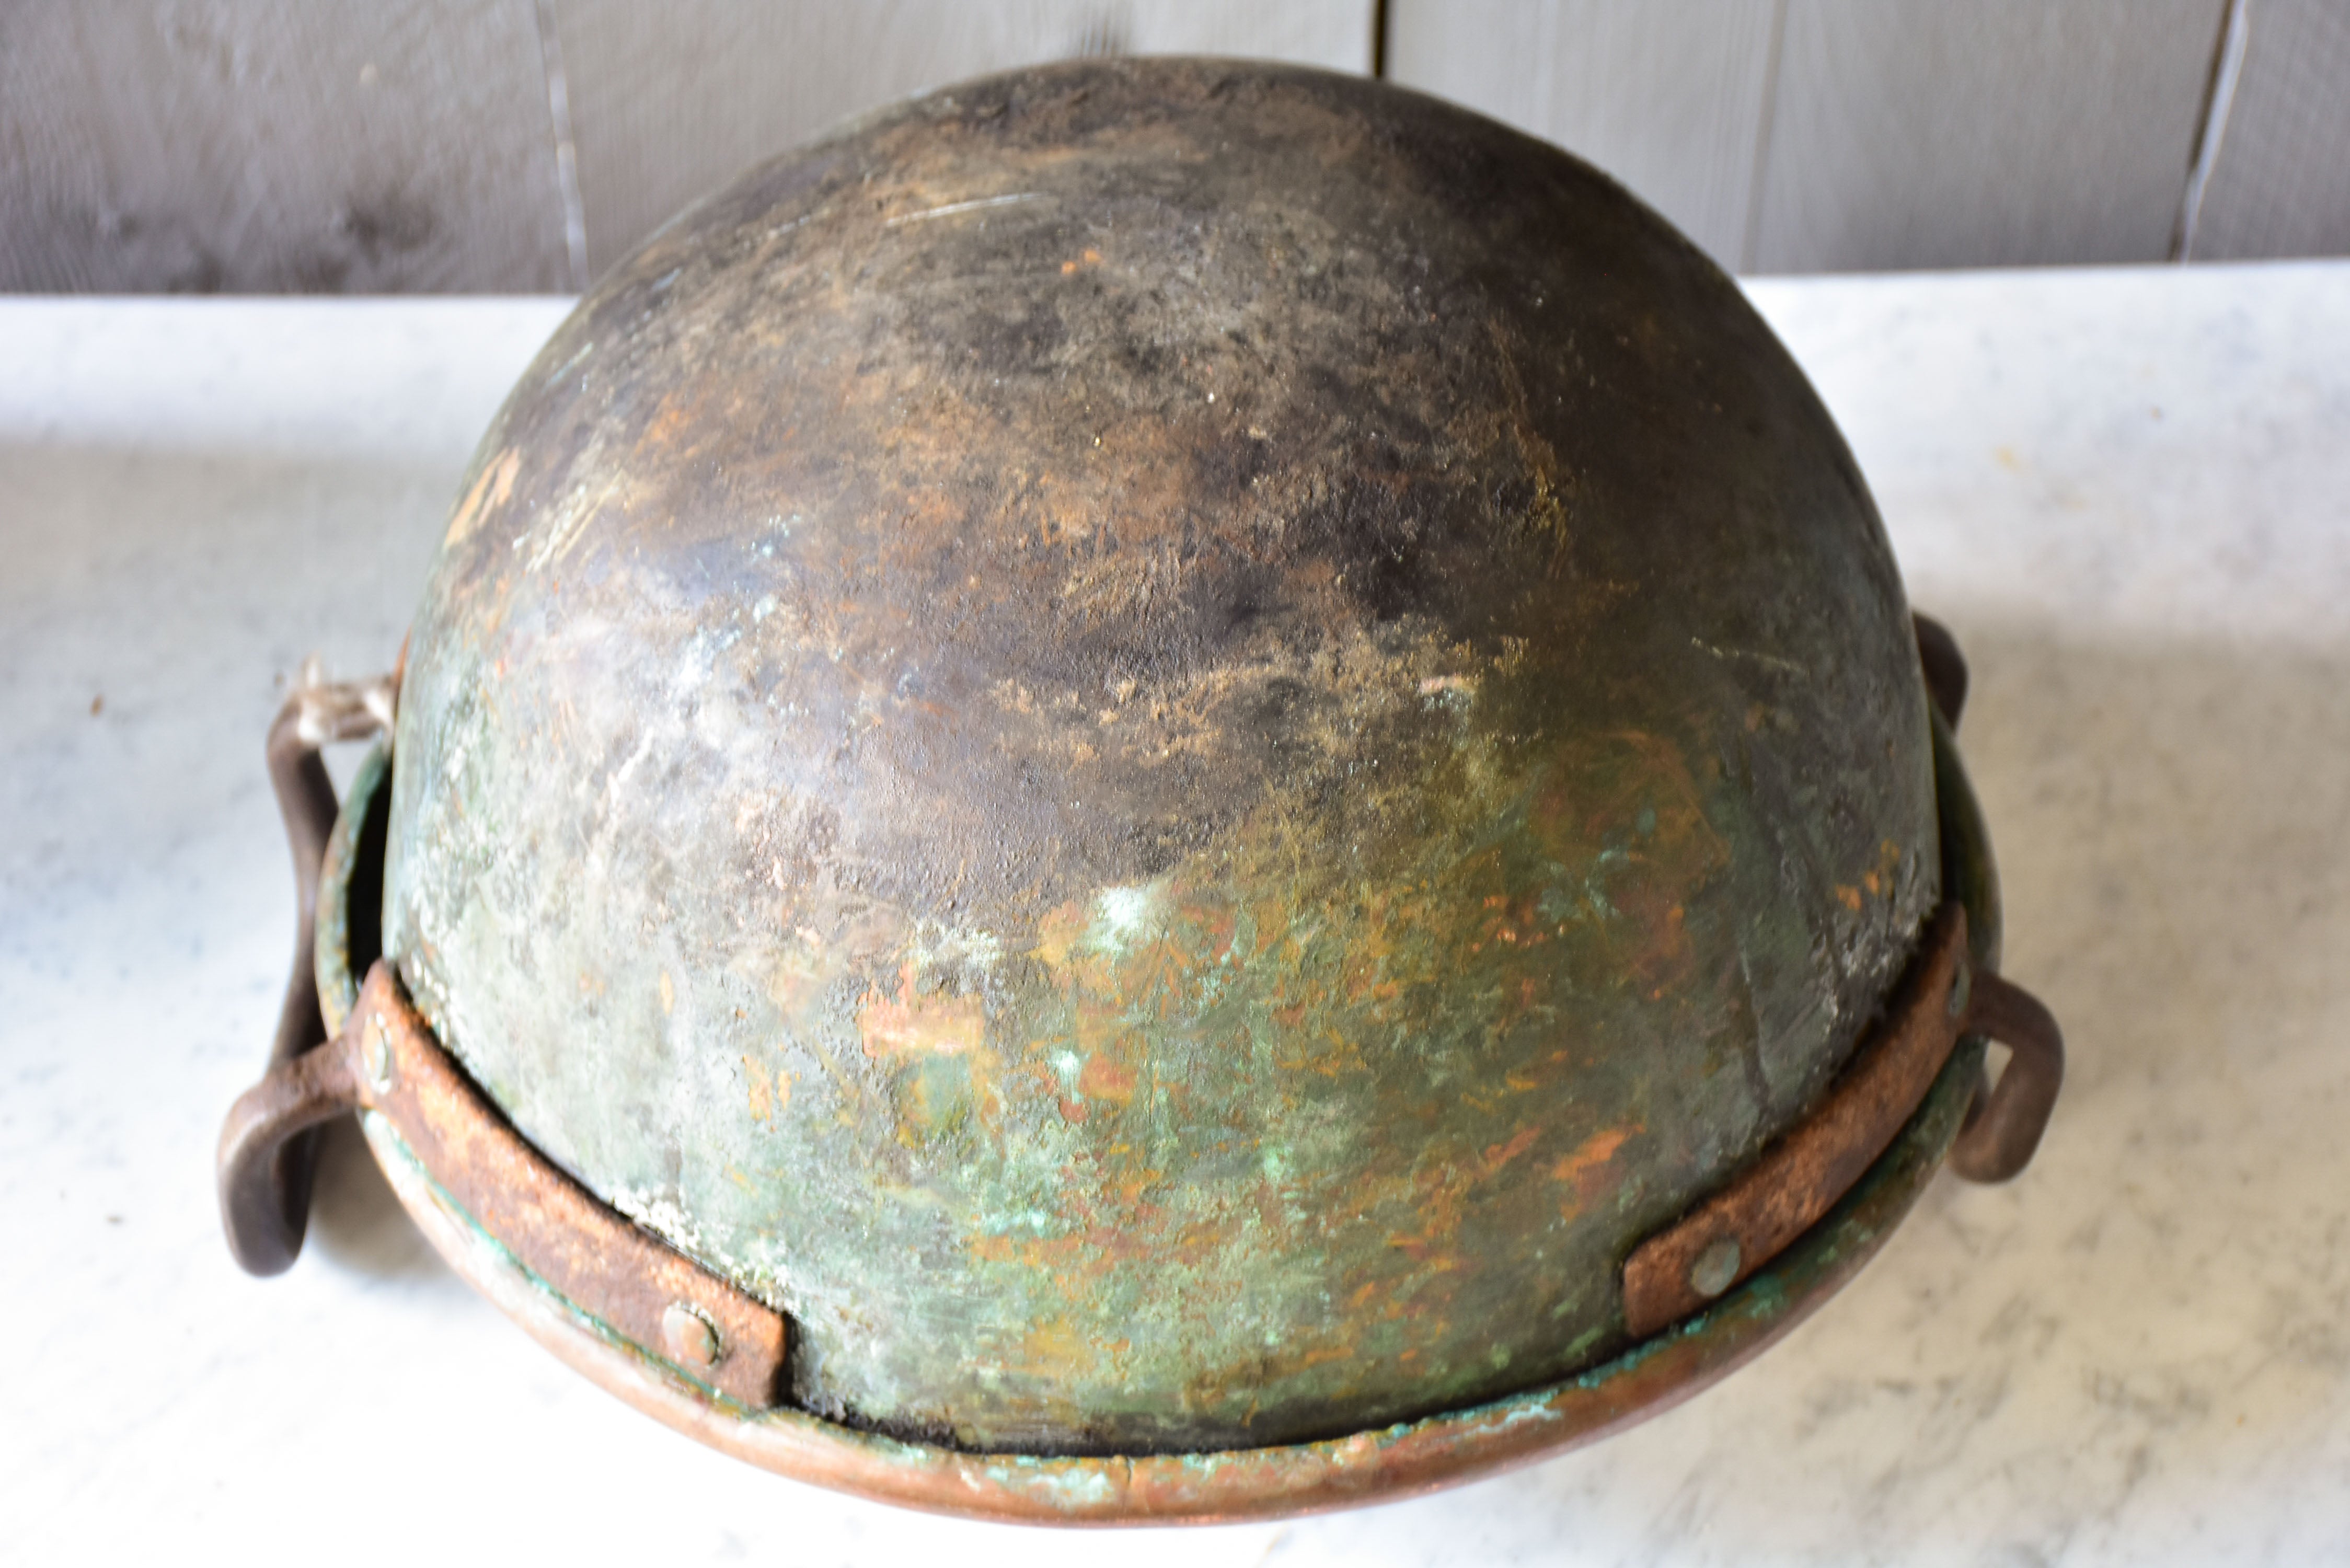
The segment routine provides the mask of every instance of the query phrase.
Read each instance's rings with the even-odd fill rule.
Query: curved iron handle
[[[248,1272],[265,1276],[284,1272],[297,1256],[304,1240],[315,1168],[315,1139],[307,1135],[320,1124],[359,1106],[359,1088],[346,1052],[312,1048],[286,1061],[274,1062],[267,1075],[235,1101],[224,1125],[217,1157],[217,1175],[224,1225],[233,1256]]]
[[[1955,732],[1968,694],[1970,680],[1968,666],[1953,635],[1939,620],[1921,613],[1912,612],[1913,633],[1929,696],[1949,727]]]
[[[2010,1046],[2012,1054],[1994,1089],[1978,1091],[1952,1146],[1950,1163],[1960,1177],[1979,1183],[2004,1182],[2020,1173],[2030,1162],[2043,1136],[2063,1082],[2064,1055],[2062,1033],[2051,1012],[2033,995],[1992,973],[1981,971],[1974,975],[1960,1033],[1984,1035]]]
[[[1994,1183],[2011,1179],[2026,1167],[2035,1152],[2061,1087],[2064,1073],[2063,1034],[2051,1012],[2031,994],[1986,970],[1974,973],[1959,1033],[1984,1035],[2010,1046],[2012,1055],[1995,1089],[1983,1078],[1952,1147],[1949,1162],[1960,1176],[1973,1182]],[[1929,697],[1954,732],[1969,690],[1969,670],[1952,633],[1934,618],[1912,612],[1913,629]]]
[[[271,1276],[290,1267],[303,1244],[315,1171],[316,1140],[308,1131],[346,1106],[288,1092],[316,1075],[281,1075],[276,1070],[305,1057],[327,1038],[314,972],[316,900],[323,857],[339,806],[319,753],[330,742],[365,739],[391,726],[400,673],[360,683],[329,684],[320,679],[316,659],[307,662],[296,688],[271,725],[266,745],[268,769],[288,836],[296,883],[297,925],[296,953],[269,1060],[270,1075],[238,1101],[223,1129],[215,1170],[224,1227],[232,1255],[250,1273]]]

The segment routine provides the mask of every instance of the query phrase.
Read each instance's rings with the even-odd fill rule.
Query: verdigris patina
[[[968,1449],[1061,1454],[1239,1448],[1349,1433],[1541,1385],[1622,1348],[1622,1259],[1799,1117],[1864,1033],[1941,895],[1927,701],[1894,564],[1852,459],[1801,374],[1726,277],[1658,217],[1575,159],[1469,114],[1371,82],[1230,62],[1075,64],[979,83],[890,109],[756,171],[666,228],[590,293],[525,376],[475,460],[416,623],[398,713],[383,924],[386,950],[434,1032],[529,1140],[597,1194],[791,1318],[790,1397],[836,1420]]]

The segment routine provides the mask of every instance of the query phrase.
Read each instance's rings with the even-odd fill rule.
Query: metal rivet
[[[396,1064],[381,1014],[372,1014],[369,1019],[363,1031],[360,1044],[362,1066],[369,1085],[379,1092],[390,1092],[395,1081]]]
[[[1970,996],[1971,967],[1963,955],[1955,967],[1948,1005],[1948,1015],[1954,1020],[1961,1016],[1965,1011]]]
[[[661,1326],[666,1347],[671,1359],[684,1367],[709,1368],[718,1362],[722,1346],[717,1330],[699,1310],[683,1301],[671,1303],[663,1313]]]
[[[1742,1258],[1741,1246],[1736,1237],[1723,1236],[1708,1244],[1692,1262],[1689,1275],[1690,1285],[1698,1294],[1708,1299],[1718,1297],[1737,1279]]]

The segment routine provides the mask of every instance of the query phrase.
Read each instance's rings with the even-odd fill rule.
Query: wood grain
[[[2196,260],[2350,254],[2350,10],[2338,0],[2245,0],[2246,43],[2242,65],[2229,102],[2187,255]]]
[[[840,118],[959,78],[1070,54],[1189,52],[1254,55],[1365,71],[1373,58],[1374,0],[123,0],[105,5],[0,2],[0,290],[301,292],[523,291],[577,288],[691,199]],[[2158,260],[2182,241],[2182,207],[2228,0],[1388,0],[1388,74],[1561,144],[1616,175],[1727,265],[1764,272]],[[2191,259],[2350,253],[2350,11],[2337,0],[2244,0],[2249,42],[2183,244]]]
[[[757,161],[784,151],[838,119],[914,92],[1026,63],[1074,55],[1184,53],[1256,56],[1366,72],[1371,61],[1371,0],[862,0],[862,4],[776,5],[755,0],[551,0],[548,9],[565,66],[591,273],[599,273],[681,207]]]
[[[2196,140],[2225,0],[1789,0],[1749,268],[1767,272],[2162,260],[2168,254]]]
[[[265,0],[144,0],[143,4],[0,5],[0,289],[25,291],[378,292],[546,289],[567,285],[546,91],[531,0],[418,0],[393,5]]]
[[[1606,0],[1390,0],[1388,77],[1484,112],[1573,151],[1607,171],[1669,218],[1725,265],[1737,265],[1746,234],[1770,78],[1777,0],[1661,0],[1634,6]]]

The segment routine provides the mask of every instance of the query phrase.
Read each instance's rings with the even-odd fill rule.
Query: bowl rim
[[[978,1452],[887,1438],[788,1407],[752,1409],[694,1380],[583,1310],[532,1273],[436,1181],[389,1119],[370,1110],[359,1117],[370,1150],[404,1208],[451,1267],[565,1364],[663,1425],[774,1473],[878,1501],[947,1514],[1038,1524],[1221,1523],[1316,1511],[1415,1495],[1563,1453],[1661,1413],[1736,1370],[1818,1310],[1884,1243],[1943,1163],[1981,1082],[1986,1045],[1979,1035],[1961,1038],[1901,1132],[1829,1213],[1770,1262],[1704,1310],[1577,1374],[1499,1398],[1340,1438],[1216,1451],[1084,1457]],[[321,868],[316,950],[318,993],[329,1033],[339,1033],[358,993],[350,948],[352,889],[381,885],[359,863],[368,815],[388,807],[390,743],[385,737],[362,758],[338,815]],[[2002,925],[1997,878],[1981,815],[1948,725],[1931,713],[1943,895],[1965,906],[1975,961],[1995,965]]]

